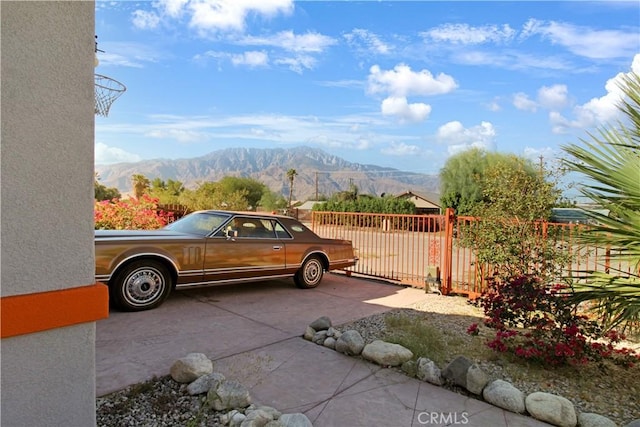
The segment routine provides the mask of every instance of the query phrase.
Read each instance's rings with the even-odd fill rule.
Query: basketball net
[[[107,117],[111,106],[114,101],[126,91],[125,85],[109,77],[98,74],[95,74],[95,114],[100,116]]]

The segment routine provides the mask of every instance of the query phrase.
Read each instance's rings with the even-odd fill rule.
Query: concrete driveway
[[[306,326],[321,315],[329,316],[336,325],[399,307],[406,307],[425,299],[424,291],[334,274],[327,274],[317,289],[298,290],[289,279],[176,292],[158,309],[137,313],[110,312],[110,317],[97,323],[96,352],[97,395],[101,396],[154,377],[167,375],[172,362],[192,352],[204,353],[214,361],[214,370],[239,381],[249,388],[254,401],[274,407],[284,412],[304,412],[316,426],[394,426],[445,425],[456,420],[470,426],[542,426],[547,424],[496,408],[490,405],[408,377],[395,370],[385,369],[357,358],[349,357],[301,339]]]

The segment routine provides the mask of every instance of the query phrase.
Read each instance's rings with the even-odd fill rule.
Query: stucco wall
[[[93,227],[93,167],[94,133],[93,93],[94,1],[51,2],[47,1],[2,1],[0,6],[1,32],[1,120],[2,124],[1,151],[1,297],[43,292],[90,285],[94,282]],[[14,426],[95,426],[95,322],[1,339],[1,425]]]

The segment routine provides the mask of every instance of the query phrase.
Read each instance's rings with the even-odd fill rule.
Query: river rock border
[[[493,380],[476,364],[464,356],[457,356],[441,370],[433,361],[423,357],[413,360],[414,356],[412,352],[403,346],[378,340],[366,344],[359,331],[353,330],[339,331],[333,328],[330,318],[325,315],[308,324],[303,335],[304,339],[350,356],[358,356],[384,367],[398,367],[407,375],[435,385],[441,386],[446,383],[463,388],[476,398],[508,411],[529,416],[559,427],[616,427],[615,423],[607,417],[593,413],[579,413],[568,399],[558,395],[544,392],[534,392],[527,395],[508,382],[500,379]],[[640,427],[640,419],[631,422],[625,427]]]
[[[227,380],[223,374],[213,371],[213,362],[205,355],[201,353],[191,353],[175,361],[170,368],[170,376],[175,382],[188,384],[187,391],[192,396],[206,394],[206,403],[212,410],[224,413],[220,418],[222,424],[231,427],[312,427],[312,423],[304,413],[283,414],[274,408],[253,403],[249,391],[239,382],[232,380]]]

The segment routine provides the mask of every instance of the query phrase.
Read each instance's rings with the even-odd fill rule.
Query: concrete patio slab
[[[158,309],[137,313],[110,312],[110,318],[97,322],[96,339],[96,370],[97,396],[103,395],[152,378],[167,375],[173,361],[191,352],[205,353],[214,363],[214,370],[239,381],[249,388],[254,401],[274,407],[283,412],[304,412],[315,426],[416,426],[425,425],[512,426],[534,427],[547,425],[533,419],[501,410],[481,401],[408,377],[396,369],[386,369],[358,358],[346,356],[300,338],[306,326],[320,316],[329,316],[336,325],[399,307],[409,307],[426,299],[424,291],[329,273],[318,288],[310,290],[295,289],[291,280],[285,280],[176,292]]]

